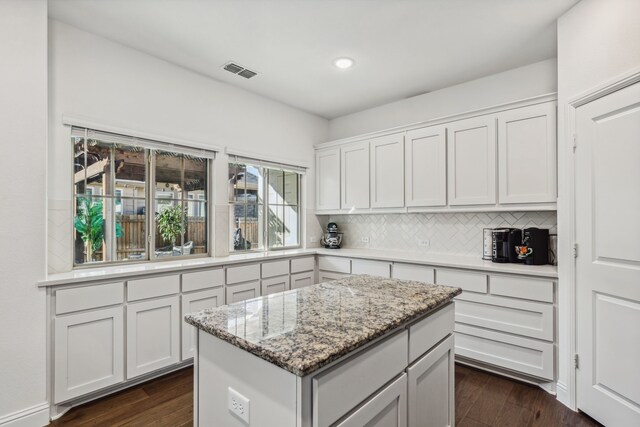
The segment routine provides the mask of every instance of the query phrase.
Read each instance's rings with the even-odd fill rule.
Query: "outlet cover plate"
[[[228,386],[228,410],[233,414],[242,420],[248,425],[250,424],[250,400],[232,388]]]

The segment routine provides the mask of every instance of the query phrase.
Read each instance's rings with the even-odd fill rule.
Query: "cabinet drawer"
[[[136,280],[131,280],[127,282],[127,301],[133,301],[168,295],[176,294],[180,292],[180,281],[179,275],[171,275],[169,276],[162,276]]]
[[[389,278],[390,276],[391,263],[383,261],[377,261],[357,259],[352,259],[352,274],[366,274],[368,275]]]
[[[313,423],[314,427],[329,426],[385,384],[404,370],[407,364],[408,348],[408,332],[405,330],[378,344],[366,350],[334,368],[313,378]]]
[[[446,285],[455,287],[459,287],[466,291],[485,293],[487,292],[487,275],[482,273],[464,271],[443,269],[438,269],[436,273],[436,283],[440,285]]]
[[[221,268],[209,270],[187,273],[182,274],[182,291],[186,292],[216,287],[224,285],[224,272]]]
[[[437,311],[426,318],[410,326],[409,331],[409,364],[425,353],[448,335],[454,331],[454,304],[450,304]]]
[[[246,265],[234,267],[227,267],[226,272],[226,284],[230,284],[246,282],[260,279],[260,264],[253,264],[249,265]]]
[[[335,280],[341,279],[349,276],[349,274],[338,273],[323,271],[319,271],[319,278],[318,283],[322,283],[330,281]]]
[[[456,355],[472,359],[548,380],[553,380],[554,369],[553,364],[553,343],[535,340],[456,323],[455,330],[455,350]]]
[[[122,304],[124,300],[123,286],[122,282],[113,283],[68,289],[56,291],[56,314],[60,314],[89,309],[104,307],[111,305]]]
[[[470,293],[464,293],[456,298],[455,307],[455,318],[456,322],[482,327],[544,340],[553,341],[554,333],[554,310],[553,305],[544,303],[512,299],[489,295],[482,295]]]
[[[315,257],[311,256],[309,257],[295,258],[291,259],[291,274],[296,273],[308,271],[311,271],[315,269]]]
[[[364,426],[373,427],[407,427],[407,373],[402,375],[375,395],[369,399],[345,419],[335,426],[337,427],[360,427]]]
[[[292,274],[290,280],[290,289],[296,289],[306,287],[314,284],[314,272],[306,272],[304,273]]]
[[[284,275],[286,276],[274,277],[262,280],[261,287],[261,296],[269,295],[275,293],[284,291],[289,290],[289,275]]]
[[[248,299],[255,298],[259,296],[260,292],[260,280],[255,280],[257,281],[253,281],[235,285],[228,286],[225,288],[226,294],[226,303],[230,304]]]
[[[280,260],[282,261],[267,262],[262,264],[262,278],[266,278],[270,277],[281,276],[289,273],[289,260]]]
[[[318,261],[318,268],[321,270],[347,274],[351,273],[351,260],[347,258],[334,257],[328,256],[321,256]]]
[[[418,281],[428,283],[435,283],[435,269],[421,265],[398,263],[394,263],[392,267],[392,277],[396,279]]]
[[[536,279],[513,276],[490,275],[490,294],[499,295],[553,303],[554,299],[554,284],[553,280]]]

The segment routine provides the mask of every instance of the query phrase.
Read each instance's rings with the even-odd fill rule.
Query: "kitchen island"
[[[198,328],[194,392],[194,424],[202,426],[237,426],[300,427],[381,425],[453,425],[453,333],[454,315],[452,299],[462,291],[458,288],[361,275],[262,297],[186,315],[184,320]]]

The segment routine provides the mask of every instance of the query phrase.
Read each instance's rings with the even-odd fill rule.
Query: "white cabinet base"
[[[127,379],[135,377],[179,362],[180,358],[180,326],[179,295],[170,297],[129,304],[127,308]]]

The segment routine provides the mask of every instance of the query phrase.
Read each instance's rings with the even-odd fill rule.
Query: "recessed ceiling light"
[[[334,65],[338,68],[342,69],[346,69],[351,68],[354,64],[354,60],[350,58],[346,57],[342,57],[334,60]]]

